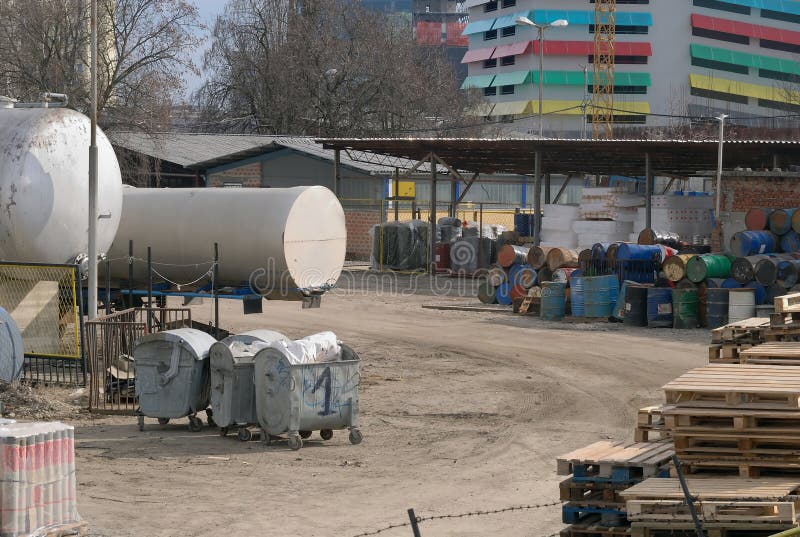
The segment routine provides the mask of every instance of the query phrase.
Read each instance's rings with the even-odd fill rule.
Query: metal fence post
[[[214,263],[212,271],[212,284],[214,300],[214,316],[215,336],[218,340],[220,335],[219,328],[219,308],[218,285],[218,266],[219,258],[218,243],[214,242]]]
[[[152,319],[153,321],[152,312],[152,296],[153,290],[152,271],[152,267],[151,248],[149,245],[147,248],[147,280],[148,294],[147,317],[147,323],[148,333],[152,333]]]
[[[129,248],[128,271],[128,308],[133,308],[133,296],[132,292],[133,278],[133,240],[129,240]]]
[[[410,522],[414,537],[421,537],[421,533],[419,527],[415,513],[413,508],[408,509],[408,514]]]
[[[86,341],[84,332],[85,328],[83,310],[84,312],[84,305],[82,287],[82,277],[80,265],[76,263],[75,268],[75,279],[76,283],[74,292],[77,294],[79,311],[78,320],[79,324],[78,328],[80,336],[79,344],[80,344],[82,376],[81,385],[86,386],[87,369],[86,346]]]

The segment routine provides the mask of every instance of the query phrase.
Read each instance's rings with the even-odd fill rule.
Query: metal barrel
[[[499,265],[495,264],[490,266],[487,272],[487,280],[492,286],[496,287],[507,281],[507,274],[504,268]]]
[[[613,309],[616,299],[615,295],[618,295],[618,282],[615,276],[597,276],[583,278],[584,308],[586,317],[609,317]]]
[[[769,230],[778,235],[783,235],[792,229],[792,218],[796,209],[790,208],[792,209],[775,209],[769,216]]]
[[[663,260],[663,250],[657,245],[641,245],[635,244],[623,243],[618,246],[616,254],[616,260],[639,260],[643,261],[648,260]]]
[[[728,323],[729,295],[731,290],[725,288],[712,288],[708,287],[706,291],[706,311],[707,327],[710,329],[718,328]]]
[[[527,295],[528,289],[520,285],[515,285],[511,287],[509,294],[512,300],[512,302],[518,299],[523,299]]]
[[[571,298],[571,315],[575,317],[584,317],[585,313],[584,294],[583,277],[573,275],[570,280]]]
[[[686,277],[693,282],[698,283],[708,278],[725,278],[729,276],[731,271],[731,261],[727,256],[720,254],[703,254],[691,258],[686,264]]]
[[[497,263],[506,268],[510,267],[515,264],[525,264],[527,261],[527,256],[529,251],[528,247],[509,244],[504,244],[499,250],[497,254]]]
[[[552,248],[547,255],[547,264],[551,271],[554,271],[559,268],[578,268],[578,257],[579,253],[576,249],[558,248]]]
[[[700,297],[697,289],[684,289],[676,288],[672,290],[673,312],[673,328],[680,329],[696,328],[699,324],[699,313]]]
[[[537,280],[539,284],[546,281],[552,281],[553,273],[545,264],[538,271],[538,275]]]
[[[776,283],[786,289],[793,287],[798,281],[798,277],[800,274],[800,260],[792,259],[785,259],[778,262],[776,269]]]
[[[681,243],[679,235],[668,231],[652,229],[648,228],[639,233],[637,241],[639,245],[655,245],[659,244],[669,246],[673,248],[679,248]]]
[[[486,304],[493,304],[497,303],[497,288],[488,281],[482,281],[478,286],[477,291],[477,295],[480,302]]]
[[[792,229],[799,234],[800,234],[800,211],[795,211],[795,212],[792,216]]]
[[[672,288],[664,288],[652,287],[647,289],[647,325],[650,327],[667,327],[671,328],[673,325]]]
[[[729,293],[728,322],[733,323],[754,317],[756,312],[755,305],[755,294],[754,289],[748,288],[740,288],[738,289],[731,289]]]
[[[745,216],[745,225],[747,230],[758,231],[768,229],[769,225],[769,217],[773,210],[774,209],[760,208],[750,208]]]
[[[686,265],[696,254],[680,254],[678,255],[672,256],[666,259],[662,265],[662,269],[665,275],[670,281],[677,282],[686,277]]]
[[[534,246],[529,250],[527,258],[528,263],[534,268],[538,270],[542,268],[547,262],[547,256],[549,252],[552,248],[545,246]]]
[[[800,251],[800,236],[797,232],[792,229],[780,237],[780,247],[783,252],[796,252]]]
[[[537,274],[535,270],[528,264],[513,264],[508,271],[508,280],[512,286],[522,286],[527,289],[535,285]]]
[[[559,268],[553,272],[552,281],[554,281],[568,284],[570,283],[572,274],[576,271],[581,270],[576,268]]]
[[[496,288],[496,299],[499,304],[504,305],[511,305],[512,301],[510,296],[511,286],[508,282],[505,282]]]
[[[533,215],[529,213],[520,213],[514,213],[514,230],[522,236],[525,237],[529,237],[533,235],[534,219]]]
[[[735,279],[733,278],[727,278],[722,281],[721,286],[723,288],[732,289],[741,288],[742,284]]]
[[[618,250],[621,243],[614,243],[609,245],[606,251],[606,260],[610,265],[614,265],[616,263]]]
[[[764,254],[762,255],[755,255],[744,257],[737,257],[731,264],[731,276],[737,281],[742,284],[744,284],[755,279],[755,267],[759,261],[766,258],[768,256]]]
[[[541,318],[547,320],[560,320],[564,317],[566,302],[566,284],[558,282],[544,282],[542,286],[541,311]]]
[[[697,289],[702,282],[698,283],[693,282],[685,278],[675,283],[675,288],[684,289]]]
[[[620,321],[624,321],[625,313],[625,302],[624,298],[626,294],[627,287],[631,285],[638,285],[638,282],[629,280],[624,280],[620,286],[617,299],[612,308],[611,316]]]
[[[606,249],[613,243],[596,243],[590,248],[591,254],[591,259],[599,261],[605,261],[606,257]]]
[[[638,285],[626,285],[624,300],[624,324],[634,326],[647,326],[647,291],[649,287]]]
[[[734,234],[730,240],[730,251],[737,257],[746,257],[751,255],[773,253],[779,248],[779,240],[777,236],[770,231],[742,231]]]
[[[724,279],[718,278],[708,278],[703,282],[707,289],[708,288],[721,288],[724,281]]]
[[[767,254],[753,266],[754,279],[763,285],[767,286],[775,283],[777,276],[777,267],[778,263],[784,260],[792,259],[790,255],[786,254]]]
[[[766,304],[774,304],[775,298],[787,294],[786,289],[776,283],[765,287],[766,295],[764,302]]]
[[[450,269],[450,243],[440,243],[436,245],[435,254],[435,260],[437,269],[442,270]]]
[[[756,305],[764,304],[767,296],[766,287],[760,283],[756,281],[752,281],[747,283],[744,287],[749,288],[754,290],[755,301]]]

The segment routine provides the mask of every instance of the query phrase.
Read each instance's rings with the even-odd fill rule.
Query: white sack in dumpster
[[[334,332],[327,331],[311,335],[301,339],[293,341],[277,341],[270,344],[269,346],[278,350],[287,358],[290,363],[294,365],[312,363],[337,361],[341,359],[341,347]]]

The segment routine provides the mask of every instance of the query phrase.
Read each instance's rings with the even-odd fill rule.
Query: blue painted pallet
[[[601,515],[601,524],[612,526],[618,526],[625,523],[627,518],[626,512],[622,510],[604,507],[567,504],[562,506],[562,522],[566,524],[578,524],[582,521],[586,520],[589,515]]]
[[[605,468],[601,468],[601,465],[595,464],[572,464],[573,477],[573,481],[578,482],[619,483],[632,483],[640,481],[648,477],[669,477],[669,471],[668,467],[658,469],[654,472],[645,472],[642,467],[628,466],[619,466],[609,465]]]

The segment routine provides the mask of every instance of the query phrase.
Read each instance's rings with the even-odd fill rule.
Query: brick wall
[[[253,188],[257,188],[262,186],[261,178],[262,174],[262,162],[254,163],[212,174],[208,178],[208,185],[214,187],[222,187],[226,183],[241,183],[243,187]]]
[[[753,207],[779,208],[800,207],[800,181],[796,178],[757,176],[736,178],[723,177],[723,187],[722,210],[732,212],[746,212]]]
[[[369,234],[370,229],[375,225],[381,223],[381,215],[379,211],[360,208],[345,208],[345,212],[347,233],[347,259],[354,260],[369,260],[371,252],[372,246]]]

